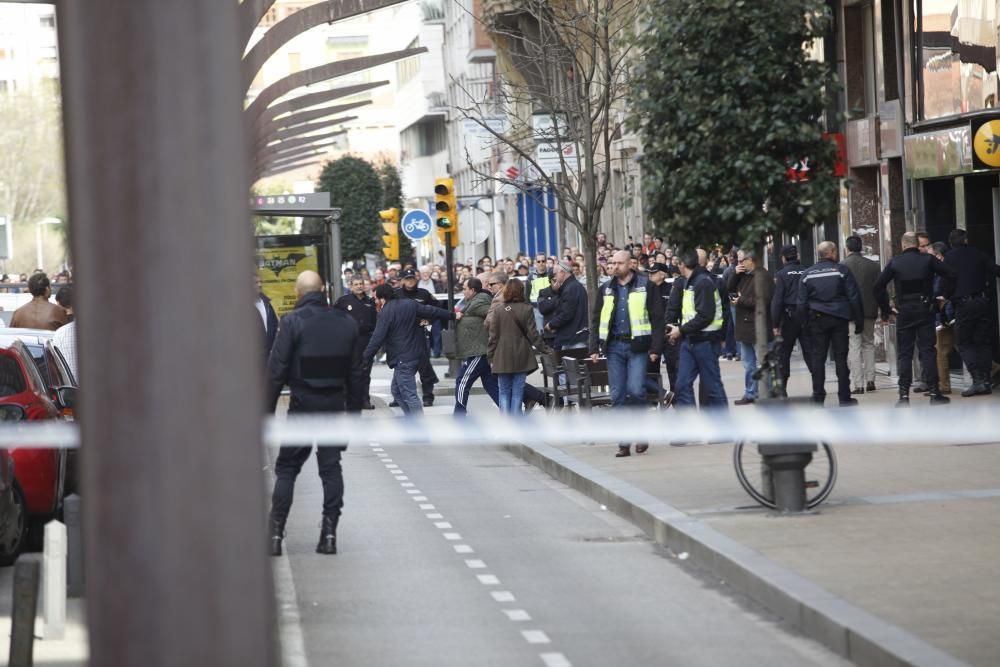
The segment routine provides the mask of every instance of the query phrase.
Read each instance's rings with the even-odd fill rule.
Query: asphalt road
[[[818,644],[792,633],[750,603],[732,596],[726,588],[701,577],[677,557],[647,540],[639,530],[509,454],[498,449],[404,447],[387,448],[361,443],[345,453],[346,505],[338,536],[338,556],[315,555],[322,492],[312,457],[300,477],[286,539],[286,557],[275,559],[286,667],[309,665],[662,665],[681,666],[749,664],[802,666],[848,664]]]

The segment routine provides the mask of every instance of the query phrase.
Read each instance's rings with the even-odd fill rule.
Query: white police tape
[[[1000,420],[993,402],[978,402],[974,405],[897,408],[823,408],[803,406],[779,406],[734,410],[597,410],[586,412],[565,411],[533,414],[515,418],[491,412],[462,416],[440,415],[406,418],[340,414],[292,415],[287,418],[266,417],[263,424],[263,440],[268,447],[342,445],[376,442],[385,445],[479,446],[527,442],[537,442],[556,445],[633,443],[678,444],[702,442],[723,443],[746,441],[780,444],[826,442],[837,445],[926,445],[1000,443]],[[15,424],[0,424],[0,448],[78,448],[79,434],[75,422],[22,422]]]

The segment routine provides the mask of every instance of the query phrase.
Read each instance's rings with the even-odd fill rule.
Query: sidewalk
[[[736,482],[730,445],[670,446],[653,442],[647,454],[615,459],[616,445],[512,446],[519,455],[634,522],[678,554],[688,551],[695,566],[710,572],[860,665],[1000,665],[1000,576],[1000,444],[863,447],[834,442],[840,466],[838,481],[829,499],[812,514],[784,517],[757,506]],[[892,406],[897,398],[895,378],[886,378],[883,368],[877,379],[878,391],[858,397],[862,404]],[[743,373],[740,363],[721,361],[729,402],[742,395]],[[792,396],[809,395],[809,378],[800,360],[789,383]],[[998,401],[1000,394],[964,399],[958,396],[966,381],[954,375],[952,401]],[[961,443],[955,425],[930,423],[927,428],[941,429],[942,442]],[[829,368],[827,405],[836,404],[835,374]],[[923,405],[928,399],[919,394],[911,396],[912,405]],[[755,406],[730,408],[752,412]]]

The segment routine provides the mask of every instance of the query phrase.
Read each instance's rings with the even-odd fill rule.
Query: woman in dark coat
[[[526,377],[538,367],[533,348],[545,354],[551,354],[551,349],[545,344],[536,328],[532,306],[525,302],[524,284],[515,278],[507,282],[502,293],[503,303],[497,307],[489,325],[488,358],[492,372],[497,378],[499,389],[499,405],[502,413],[520,413]]]

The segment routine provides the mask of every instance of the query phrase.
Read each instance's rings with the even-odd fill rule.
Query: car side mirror
[[[69,386],[64,386],[56,388],[56,399],[58,406],[62,409],[75,410],[77,401],[78,388]]]

